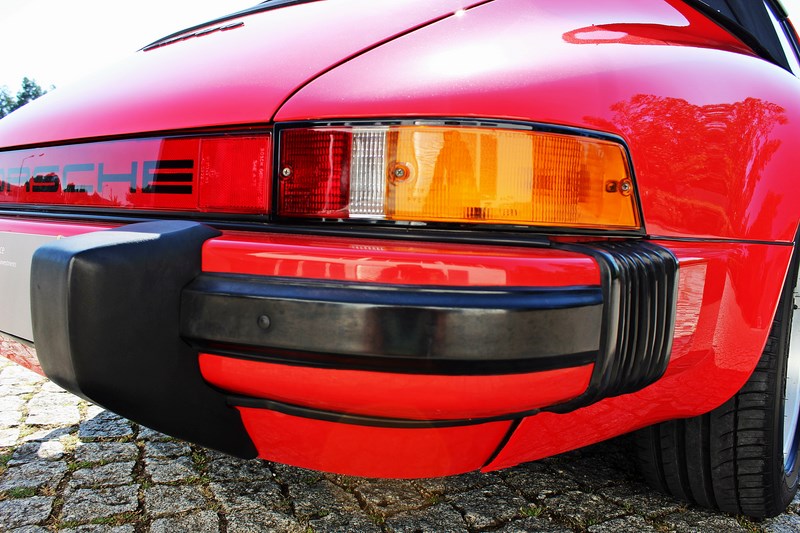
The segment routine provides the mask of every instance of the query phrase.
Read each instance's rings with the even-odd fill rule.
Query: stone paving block
[[[293,503],[295,515],[302,520],[308,520],[318,518],[333,513],[339,514],[350,513],[360,513],[361,509],[355,496],[349,493],[327,480],[324,479],[315,483],[299,483],[288,485],[288,491],[290,499]]]
[[[244,460],[232,457],[211,454],[207,470],[207,474],[209,478],[215,481],[222,481],[273,480],[273,474],[267,462],[258,459],[252,460]]]
[[[39,426],[47,426],[56,425],[61,426],[77,424],[80,420],[80,415],[78,407],[79,402],[77,397],[71,394],[64,392],[47,392],[43,391],[34,395],[32,399],[27,403],[28,415],[25,420],[26,425]]]
[[[119,438],[133,435],[133,423],[130,421],[97,406],[91,405],[88,410],[87,419],[80,423],[78,436],[82,438]]]
[[[135,533],[135,526],[128,524],[124,525],[117,526],[99,525],[84,525],[74,528],[59,530],[59,533]]]
[[[0,479],[0,491],[3,491],[22,488],[28,488],[39,489],[44,487],[51,488],[55,488],[61,480],[67,471],[67,466],[64,462],[41,461],[42,460],[16,466],[10,467]]]
[[[314,533],[336,533],[347,532],[370,533],[379,533],[383,530],[368,518],[359,514],[338,514],[332,513],[325,516],[309,521],[309,525]]]
[[[167,435],[157,431],[144,426],[138,426],[137,438],[143,440],[163,441],[172,439]]]
[[[118,514],[135,511],[138,506],[138,484],[113,487],[108,487],[96,489],[78,489],[65,496],[61,517],[62,522],[89,522],[95,519],[108,517]]]
[[[576,460],[563,465],[562,469],[558,469],[559,475],[569,471],[569,477],[577,482],[582,487],[594,490],[627,481],[626,476],[617,469],[609,465],[606,458],[595,454],[591,456],[584,456]]]
[[[73,491],[77,489],[110,486],[124,485],[133,483],[133,478],[132,473],[135,463],[133,462],[124,462],[120,463],[110,463],[105,465],[79,469],[73,472],[68,484],[68,490]]]
[[[644,533],[658,533],[659,529],[648,523],[640,516],[633,515],[619,518],[593,525],[588,528],[588,533],[628,533],[634,531]]]
[[[412,481],[396,480],[388,480],[362,479],[357,481],[354,490],[367,505],[367,511],[381,517],[390,516],[405,511],[425,508],[428,504],[428,500],[414,485]]]
[[[400,532],[411,531],[418,533],[468,533],[467,523],[459,512],[447,503],[440,503],[421,510],[409,512],[403,512],[386,519],[385,525],[392,531]]]
[[[642,483],[633,482],[628,484],[622,484],[598,490],[598,494],[618,504],[628,511],[650,518],[661,516],[680,511],[688,505],[655,491]]]
[[[157,517],[181,513],[188,511],[203,510],[208,501],[197,486],[174,486],[156,485],[145,490],[144,496],[145,504],[145,510],[150,516]]]
[[[24,401],[20,398],[16,396],[0,396],[0,427],[6,427],[19,425],[22,420],[22,414],[21,410],[24,405]]]
[[[70,426],[54,427],[40,428],[20,438],[20,442],[33,442],[37,441],[41,442],[50,441],[59,441],[64,438],[72,435],[76,429],[76,426]]]
[[[14,428],[0,429],[0,447],[10,447],[15,445],[18,443],[20,436],[20,432],[19,428],[15,427]]]
[[[719,514],[704,510],[690,509],[683,512],[673,514],[660,519],[660,522],[664,523],[671,529],[679,533],[707,533],[716,532],[723,533],[746,532],[747,530],[739,524],[735,518],[727,515]]]
[[[40,526],[24,526],[26,527],[17,528],[10,530],[9,529],[9,533],[50,533],[48,530]]]
[[[162,442],[155,441],[151,442],[145,442],[144,455],[147,458],[172,458],[182,456],[187,456],[191,453],[191,449],[187,443],[180,441],[170,442]]]
[[[460,492],[465,492],[501,482],[502,480],[497,474],[493,473],[486,474],[475,472],[465,474],[440,478],[419,479],[413,482],[418,488],[429,494],[438,494]]]
[[[46,520],[52,511],[53,497],[35,496],[35,497],[16,499],[8,499],[0,502],[0,526],[7,528],[15,528],[37,524]]]
[[[572,533],[573,529],[554,522],[548,518],[544,517],[529,517],[511,521],[496,531],[499,533],[527,533],[531,532],[546,533]]]
[[[198,476],[193,466],[191,459],[187,457],[180,457],[175,459],[159,458],[145,458],[145,471],[155,483],[167,483],[185,481]]]
[[[282,483],[289,484],[312,484],[328,477],[335,478],[337,476],[325,474],[321,472],[292,466],[275,463],[267,463],[263,461],[261,462],[269,467],[274,473],[273,477]]]
[[[512,468],[507,471],[501,473],[506,483],[521,492],[526,498],[540,500],[550,496],[579,489],[577,481],[571,477],[561,475],[542,462],[535,462]]]
[[[784,514],[777,517],[764,520],[764,521],[759,524],[763,529],[765,533],[796,533],[800,531],[800,516],[792,514]]]
[[[42,376],[19,365],[12,364],[0,369],[0,384],[14,384],[30,386],[49,381]]]
[[[198,512],[176,517],[162,518],[153,521],[150,528],[150,533],[172,533],[181,532],[204,533],[215,533],[219,531],[219,519],[216,513],[209,511]],[[229,527],[228,531],[231,531]]]
[[[80,443],[74,453],[75,460],[81,462],[100,462],[104,463],[130,461],[135,460],[139,454],[139,450],[135,444],[131,443],[107,442],[92,442],[88,443]]]
[[[59,460],[64,456],[65,450],[64,445],[59,441],[53,440],[41,442],[39,441],[28,442],[16,448],[8,465],[11,466],[24,464],[40,460]]]
[[[254,533],[261,532],[270,533],[274,532],[289,533],[307,533],[307,528],[301,524],[295,519],[283,513],[271,510],[252,510],[248,509],[243,511],[239,510],[231,512],[227,516],[227,529],[228,533]]]
[[[527,501],[516,493],[513,489],[503,484],[498,484],[460,494],[446,495],[447,499],[458,511],[462,513],[467,524],[472,529],[482,529],[500,526],[511,520],[519,514],[519,510],[527,505]]]
[[[255,509],[268,508],[284,510],[288,509],[279,486],[271,481],[260,481],[256,482],[231,482],[225,483],[213,482],[208,485],[215,498],[227,513],[239,509]]]
[[[580,527],[586,527],[604,520],[615,518],[626,514],[626,510],[621,506],[605,500],[598,495],[588,492],[574,491],[544,499],[543,504],[546,508],[557,516],[563,517]]]

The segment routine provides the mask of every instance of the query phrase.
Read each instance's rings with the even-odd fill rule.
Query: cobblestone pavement
[[[491,474],[470,474],[442,479],[408,481],[372,480],[325,474],[261,461],[242,461],[168,437],[111,414],[64,391],[43,378],[0,358],[0,531],[32,533],[49,531],[129,533],[286,531],[303,533],[329,531],[386,532],[390,531],[439,532],[459,531],[660,532],[779,532],[800,531],[800,499],[796,499],[788,513],[760,523],[690,507],[655,493],[640,483],[628,460],[625,442],[609,443]]]

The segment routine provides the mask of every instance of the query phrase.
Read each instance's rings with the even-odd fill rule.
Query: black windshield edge
[[[190,27],[163,37],[143,47],[139,50],[146,50],[155,47],[161,43],[180,36],[206,27],[212,25],[255,13],[292,5],[312,2],[317,0],[267,0],[252,7],[248,8]]]
[[[684,2],[705,15],[724,29],[739,39],[759,56],[766,60],[783,68],[788,70],[788,65],[776,58],[752,33],[734,21],[722,14],[718,11],[700,0],[684,0]],[[783,11],[782,6],[779,10]]]

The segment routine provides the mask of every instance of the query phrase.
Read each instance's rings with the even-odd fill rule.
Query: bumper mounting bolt
[[[271,321],[270,319],[267,315],[263,315],[258,318],[257,323],[260,328],[264,330],[265,330],[269,329],[271,325]]]

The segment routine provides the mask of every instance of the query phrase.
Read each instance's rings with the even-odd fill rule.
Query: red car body
[[[47,307],[35,291],[54,291],[65,268],[33,268],[33,340],[10,331],[3,337],[2,354],[35,369],[40,364],[27,339],[57,355],[39,353],[44,372],[63,386],[125,416],[165,432],[235,454],[333,472],[378,477],[427,477],[498,469],[564,452],[657,423],[706,413],[732,397],[749,378],[764,348],[791,260],[800,213],[795,186],[800,139],[800,84],[794,75],[759,56],[754,49],[689,4],[676,0],[380,2],[346,0],[303,3],[214,23],[210,31],[161,43],[80,84],[55,91],[0,121],[0,162],[8,183],[37,167],[53,167],[56,174],[82,161],[58,154],[62,146],[237,132],[266,142],[264,208],[237,217],[155,207],[140,211],[38,198],[35,186],[0,193],[0,234],[58,236],[82,250],[93,249],[108,231],[147,233],[153,220],[170,221],[165,233],[186,231],[180,220],[205,221],[208,233],[188,238],[199,255],[197,276],[239,274],[276,298],[272,278],[333,293],[322,300],[337,320],[307,319],[286,343],[258,349],[220,335],[200,343],[196,338],[214,332],[219,310],[203,290],[228,297],[241,289],[190,282],[186,291],[164,304],[172,318],[162,318],[158,298],[133,299],[163,278],[157,262],[181,262],[182,244],[126,257],[99,275],[92,266],[68,298],[55,294]],[[299,124],[351,124],[414,120],[543,125],[622,141],[631,160],[642,226],[639,232],[430,224],[419,227],[287,219],[276,214],[278,170],[274,146],[283,127]],[[380,341],[348,358],[347,334],[361,340],[411,326],[392,313],[393,289],[444,295],[496,290],[506,296],[520,288],[573,296],[586,288],[596,314],[549,316],[546,328],[566,346],[574,335],[607,335],[599,314],[608,303],[607,266],[644,250],[622,251],[605,265],[603,256],[631,243],[644,246],[655,269],[668,271],[646,291],[667,291],[654,310],[666,329],[664,367],[642,377],[635,371],[606,388],[598,347],[562,361],[552,353],[544,364],[520,365],[479,355],[512,347],[502,326],[469,334],[470,324],[496,324],[487,313],[459,330],[476,366],[427,365],[424,347],[392,366],[380,352],[371,363],[360,358]],[[377,292],[375,323],[342,323],[350,304],[340,299],[360,287]],[[129,361],[107,355],[82,367],[61,352],[107,350],[117,343]],[[281,319],[234,309],[231,316],[265,330]],[[148,332],[162,326],[139,320],[153,311],[155,322],[173,321],[170,340]],[[434,302],[427,311],[448,324],[463,321]],[[123,154],[97,157],[92,164],[133,161]],[[335,358],[320,355],[325,338],[338,350]],[[287,317],[319,312],[286,307]],[[209,304],[212,314],[185,314]],[[136,288],[121,297],[115,292],[121,285]],[[72,320],[79,308],[95,310]]]

